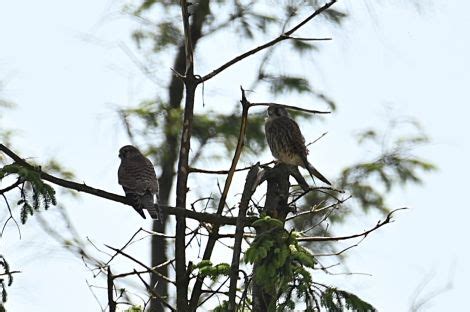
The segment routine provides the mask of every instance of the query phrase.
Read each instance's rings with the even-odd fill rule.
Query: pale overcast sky
[[[318,86],[337,101],[339,111],[308,131],[314,137],[328,130],[328,135],[316,146],[316,159],[323,171],[334,177],[344,165],[367,155],[367,151],[359,150],[351,139],[356,130],[369,126],[382,126],[388,115],[416,117],[432,139],[432,143],[416,151],[420,156],[437,164],[440,171],[426,176],[424,185],[399,189],[390,194],[391,207],[409,207],[413,209],[397,214],[394,223],[376,232],[349,253],[347,267],[352,272],[368,273],[372,275],[332,276],[325,279],[333,284],[354,292],[373,304],[381,311],[408,311],[417,286],[429,279],[419,299],[451,283],[451,289],[434,298],[422,311],[463,311],[467,301],[470,255],[466,247],[470,232],[467,221],[470,217],[465,196],[468,183],[464,179],[469,172],[470,144],[467,138],[470,128],[467,118],[470,112],[468,90],[470,85],[469,4],[463,1],[426,1],[420,12],[405,3],[390,5],[365,5],[365,1],[340,1],[338,7],[350,10],[351,16],[342,28],[321,28],[322,35],[331,35],[335,40],[325,43],[315,62],[322,79]],[[153,95],[154,85],[146,80],[120,47],[121,42],[132,46],[129,39],[133,24],[117,15],[120,4],[114,1],[89,0],[76,2],[47,0],[38,2],[0,1],[0,80],[3,84],[2,97],[17,104],[17,108],[4,114],[2,127],[20,130],[12,146],[25,157],[33,157],[39,162],[53,157],[75,172],[79,181],[120,194],[121,188],[116,182],[116,172],[119,162],[117,151],[121,145],[128,143],[114,110],[118,106],[126,106]],[[0,251],[14,268],[22,271],[8,290],[7,311],[98,311],[99,307],[89,290],[86,281],[98,284],[80,261],[61,249],[45,235],[40,234],[34,219],[22,228],[22,240],[11,223],[0,241]],[[151,225],[123,206],[83,194],[79,200],[64,202],[79,233],[101,244],[122,245],[137,228]],[[239,98],[239,85],[247,85],[236,72],[249,65],[239,65],[206,85],[206,102],[224,102],[232,106]],[[339,234],[350,234],[373,226],[381,216],[356,217],[334,231]],[[199,64],[203,74],[231,55],[220,53]],[[149,256],[145,243],[133,251],[144,259]],[[162,64],[165,74],[172,64]],[[270,160],[270,154],[264,153],[261,160]],[[257,93],[257,99],[269,96]]]

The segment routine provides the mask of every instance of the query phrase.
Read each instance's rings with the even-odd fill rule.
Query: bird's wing
[[[158,181],[153,164],[152,163],[148,158],[145,158],[145,165],[143,169],[143,175],[146,177],[145,182],[147,190],[151,191],[151,193],[158,195],[159,188]]]
[[[288,151],[301,156],[306,156],[308,152],[305,144],[305,140],[297,123],[292,119],[287,116],[281,116],[274,121],[278,125],[276,125],[279,129],[279,135],[284,137],[282,139],[287,146]]]
[[[137,187],[137,180],[132,167],[124,162],[121,162],[121,164],[118,170],[118,183],[123,186],[123,187],[126,192],[129,191],[135,191]]]

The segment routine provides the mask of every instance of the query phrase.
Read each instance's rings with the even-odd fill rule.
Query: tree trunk
[[[269,216],[285,222],[286,217],[289,212],[288,204],[289,190],[290,185],[289,178],[292,168],[284,164],[279,164],[272,168],[266,168],[264,175],[267,182],[267,188],[266,199],[264,208],[264,212]],[[276,296],[265,291],[262,286],[258,285],[253,277],[253,312],[266,312],[275,307],[276,301]],[[255,264],[253,268],[253,273],[255,277],[257,273],[257,265]],[[257,229],[257,236],[263,234],[262,229]]]
[[[169,107],[165,117],[164,129],[165,137],[164,151],[161,164],[162,173],[159,180],[160,186],[160,200],[162,204],[168,204],[172,187],[175,177],[175,168],[178,158],[178,138],[180,133],[174,131],[175,120],[171,116],[172,111],[180,108],[183,95],[183,82],[177,77],[173,75],[168,89]],[[206,17],[209,13],[209,0],[199,2],[198,8],[194,14],[191,26],[193,49],[201,37],[203,24]],[[153,267],[167,261],[167,245],[165,239],[157,236],[152,237],[151,256],[151,263]],[[151,278],[151,285],[154,285],[156,293],[165,299],[168,295],[168,283],[152,273]],[[184,73],[186,60],[184,44],[181,44],[176,55],[173,68],[179,73]],[[154,312],[164,312],[164,308],[157,298],[153,298],[150,303],[149,311]],[[154,222],[152,230],[164,233],[166,229],[166,218],[164,215],[162,224],[158,221]],[[156,271],[168,277],[168,267],[164,266]]]

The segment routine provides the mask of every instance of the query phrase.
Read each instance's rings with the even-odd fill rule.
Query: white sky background
[[[331,283],[352,291],[371,302],[382,311],[407,311],[414,290],[423,280],[431,279],[424,290],[424,296],[452,281],[452,289],[436,297],[425,311],[461,310],[465,306],[470,257],[467,246],[469,214],[465,197],[467,189],[463,179],[469,172],[467,161],[470,157],[469,142],[465,137],[470,128],[467,122],[470,48],[467,32],[470,22],[466,13],[470,10],[469,4],[452,2],[423,5],[423,14],[418,14],[409,4],[375,5],[369,10],[362,1],[345,1],[337,7],[347,8],[352,15],[343,27],[326,31],[322,27],[322,35],[333,35],[334,41],[325,43],[315,62],[321,81],[320,88],[333,97],[338,104],[338,112],[304,131],[308,141],[328,130],[328,135],[317,144],[313,153],[317,167],[329,177],[334,177],[344,165],[367,156],[367,151],[359,150],[352,140],[352,134],[363,127],[384,125],[387,115],[412,116],[418,119],[433,140],[432,144],[418,150],[420,156],[437,164],[440,171],[425,177],[425,185],[396,190],[390,197],[390,206],[414,208],[396,215],[396,222],[376,232],[349,253],[348,267],[351,271],[371,273],[372,277],[358,275],[328,277]],[[153,96],[153,85],[145,79],[118,46],[119,41],[128,43],[132,24],[116,15],[119,5],[108,1],[63,2],[50,0],[25,4],[16,1],[0,2],[0,80],[3,84],[2,97],[17,104],[17,109],[4,113],[2,127],[21,130],[12,145],[25,157],[34,157],[39,163],[53,156],[89,185],[118,193],[123,192],[116,181],[119,147],[127,142],[114,110],[117,105],[129,105]],[[7,310],[12,311],[95,311],[100,309],[84,281],[94,282],[83,264],[38,231],[33,217],[22,230],[23,239],[19,240],[16,228],[10,225],[0,243],[0,249],[14,269],[22,270],[8,290]],[[116,246],[122,245],[137,228],[151,225],[123,206],[84,194],[79,201],[65,202],[72,219],[82,235]],[[239,100],[239,84],[246,84],[237,73],[247,67],[241,64],[206,84],[206,101],[231,105]],[[379,217],[370,215],[364,218],[353,218],[345,225],[335,229],[338,234],[358,232],[375,224]],[[208,58],[201,65],[203,74],[221,63],[214,61],[230,58],[231,54]],[[149,253],[144,247],[134,251],[144,259]],[[101,43],[87,41],[90,35],[100,39]],[[255,94],[257,101],[269,95]],[[270,160],[270,155],[265,153],[260,160]],[[173,64],[163,64],[165,72]]]

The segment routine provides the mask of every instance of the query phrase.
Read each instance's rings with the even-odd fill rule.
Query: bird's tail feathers
[[[331,183],[317,170],[308,162],[307,163],[307,169],[312,177],[314,176],[323,182],[329,185],[331,185]]]
[[[160,220],[161,223],[162,221],[162,216],[158,202],[156,204],[154,201],[154,195],[149,192],[146,192],[141,198],[141,202],[142,208],[146,209],[149,213],[152,219]]]

